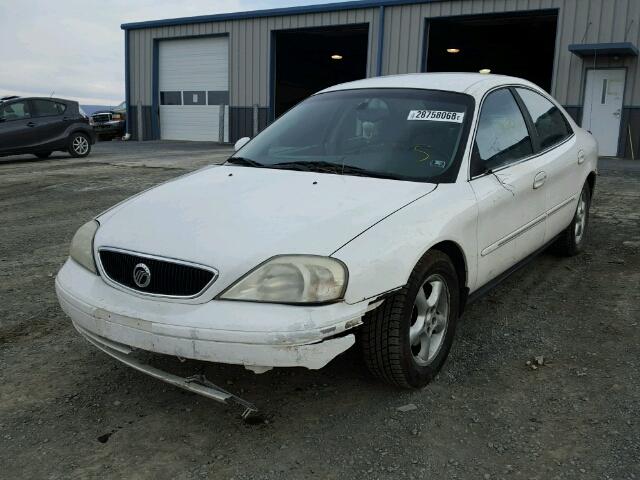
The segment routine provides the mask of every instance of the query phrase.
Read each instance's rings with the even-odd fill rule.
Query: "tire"
[[[435,250],[427,253],[418,263],[412,273],[406,286],[386,299],[382,305],[365,316],[359,339],[363,357],[369,371],[376,377],[387,383],[403,388],[415,389],[424,387],[436,376],[448,356],[454,337],[457,320],[460,310],[460,291],[455,269],[449,257],[440,251]],[[432,297],[437,289],[441,292],[436,302]],[[410,335],[420,343],[411,346]],[[418,335],[421,323],[425,325],[425,331]],[[424,349],[428,337],[430,348]],[[427,313],[420,315],[419,311],[425,308]],[[421,292],[422,302],[417,296]],[[430,337],[428,330],[433,330]],[[442,303],[445,298],[448,304]]]
[[[69,139],[68,146],[68,151],[71,156],[75,158],[83,158],[90,154],[91,148],[91,143],[88,136],[85,134],[80,132],[76,132],[71,135]]]
[[[558,254],[565,256],[574,256],[583,251],[586,240],[591,199],[591,193],[589,185],[586,181],[580,195],[574,216],[570,224],[559,236],[554,245],[554,251]]]
[[[35,155],[37,158],[44,159],[48,158],[51,154],[53,152],[49,151],[47,152],[39,152],[35,153]]]

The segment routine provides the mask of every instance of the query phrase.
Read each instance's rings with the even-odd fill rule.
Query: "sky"
[[[115,105],[124,100],[124,34],[120,27],[121,23],[169,18],[323,3],[331,3],[326,0],[73,0],[0,0],[0,95],[43,96],[54,96],[76,100],[83,104]]]

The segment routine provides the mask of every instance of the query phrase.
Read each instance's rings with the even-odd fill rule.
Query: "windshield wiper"
[[[253,160],[247,158],[241,157],[232,157],[227,160],[226,164],[227,163],[250,167],[254,167],[259,168],[268,167],[268,166]]]
[[[304,171],[335,173],[341,166],[330,162],[322,161],[293,161],[289,162],[284,162],[273,164],[273,167],[277,168]]]
[[[295,161],[291,162],[283,162],[272,165],[273,168],[280,168],[303,171],[310,171],[326,173],[340,174],[371,177],[377,178],[396,179],[402,179],[402,177],[393,174],[368,170],[363,168],[349,165],[338,164],[324,161]]]

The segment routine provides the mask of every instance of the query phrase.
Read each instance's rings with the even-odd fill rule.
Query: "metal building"
[[[640,40],[640,0],[366,0],[329,4],[151,21],[125,24],[126,97],[128,106],[128,131],[135,140],[176,139],[232,142],[243,136],[252,136],[284,111],[313,92],[330,85],[363,77],[429,71],[488,71],[524,77],[544,87],[562,103],[570,114],[598,138],[602,155],[636,156],[640,146],[640,71],[637,46]]]

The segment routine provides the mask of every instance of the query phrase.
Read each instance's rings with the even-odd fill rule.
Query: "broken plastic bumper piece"
[[[244,410],[241,417],[246,420],[258,413],[258,409],[251,403],[229,392],[209,381],[204,375],[200,374],[187,377],[182,377],[156,368],[132,356],[133,349],[129,347],[98,336],[75,324],[76,329],[91,343],[96,347],[126,365],[134,369],[175,386],[198,394],[224,404],[241,406]]]

